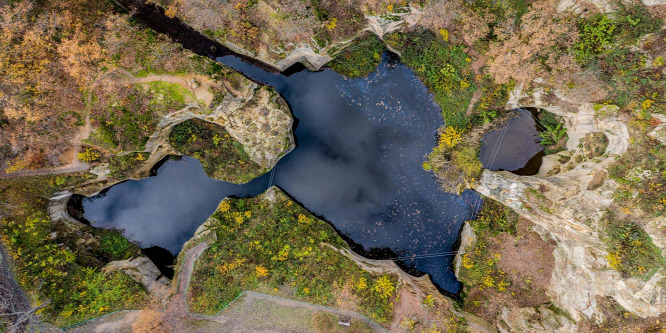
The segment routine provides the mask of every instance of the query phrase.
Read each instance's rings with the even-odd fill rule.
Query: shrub
[[[343,50],[339,53],[335,55],[335,59],[328,64],[332,69],[346,77],[353,78],[362,77],[366,76],[376,70],[378,64],[385,49],[383,43],[373,34],[368,34],[358,39],[349,47]]]
[[[115,231],[99,230],[85,225],[75,233],[60,223],[53,223],[47,215],[47,198],[55,192],[84,181],[88,177],[74,174],[55,177],[36,177],[10,181],[0,181],[0,201],[9,203],[11,207],[21,207],[20,209],[8,211],[0,221],[0,240],[7,249],[16,268],[17,281],[36,303],[51,302],[40,311],[45,321],[61,326],[68,325],[120,309],[131,309],[141,307],[147,295],[142,286],[123,273],[103,274],[98,269],[110,260],[126,259],[130,253],[135,253],[139,250]],[[92,242],[80,242],[82,237],[91,237]]]
[[[565,149],[565,144],[568,137],[566,129],[563,125],[562,118],[546,110],[540,110],[537,117],[540,129],[539,135],[541,139],[541,145],[545,146],[544,153],[547,155],[554,154]]]
[[[603,239],[606,244],[609,255],[607,258],[609,265],[626,275],[632,277],[637,277],[648,280],[664,263],[664,259],[661,254],[661,250],[653,243],[649,235],[644,231],[642,227],[635,222],[629,219],[619,219],[612,212],[607,212],[602,220],[604,235]]]
[[[579,62],[587,62],[590,58],[603,52],[605,46],[614,42],[616,33],[617,26],[610,18],[605,15],[595,15],[593,17],[579,21],[578,25],[579,35],[579,39],[575,46],[575,50]]]
[[[100,245],[99,250],[100,257],[106,258],[106,261],[112,261],[129,259],[139,253],[139,248],[124,237],[120,231],[115,230],[97,229],[100,230],[99,241]]]
[[[453,147],[436,147],[428,157],[428,161],[423,164],[424,168],[430,169],[443,181],[442,185],[446,191],[453,193],[460,193],[470,184],[480,177],[483,169],[482,163],[478,159],[478,148],[465,143],[461,143]]]
[[[476,125],[490,123],[500,115],[506,112],[505,110],[509,97],[509,93],[515,88],[515,83],[512,79],[508,84],[499,84],[495,83],[491,76],[486,75],[478,82],[481,92],[481,96],[474,106],[476,112],[474,116],[473,123]]]
[[[485,199],[477,216],[475,220],[470,222],[475,231],[489,232],[493,236],[502,233],[515,234],[517,224],[519,217],[517,213],[494,200],[490,199]]]
[[[36,213],[29,216],[24,220],[19,218],[2,221],[5,226],[2,230],[3,241],[9,249],[16,265],[21,286],[41,300],[51,300],[50,304],[44,308],[47,319],[59,325],[73,323],[123,308],[135,308],[141,305],[146,294],[142,287],[124,273],[116,273],[109,275],[102,274],[95,267],[84,267],[79,265],[77,255],[65,247],[58,246],[57,242],[49,236],[52,231],[51,221],[41,213]],[[108,255],[113,256],[118,255],[118,250],[114,250]],[[107,252],[109,247],[103,247]]]
[[[663,20],[652,16],[644,5],[637,4],[627,5],[621,2],[618,3],[619,8],[614,21],[620,32],[622,39],[630,43],[646,34],[656,32],[660,30],[663,24]]]
[[[451,160],[464,175],[471,181],[474,179],[478,179],[481,174],[482,170],[482,163],[478,159],[478,149],[470,146],[461,146],[451,152]]]
[[[83,151],[78,153],[78,159],[86,163],[90,163],[98,160],[100,156],[100,154],[96,151],[90,148],[85,148]]]

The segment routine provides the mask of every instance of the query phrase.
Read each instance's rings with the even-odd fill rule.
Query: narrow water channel
[[[461,289],[451,267],[461,224],[470,217],[479,196],[469,190],[459,197],[441,190],[433,174],[422,169],[421,163],[436,144],[436,130],[442,123],[441,112],[424,86],[407,67],[389,55],[385,55],[378,69],[366,78],[347,79],[328,69],[316,72],[301,71],[288,76],[267,72],[231,56],[217,59],[255,80],[273,86],[288,102],[296,119],[295,132],[297,147],[280,161],[274,170],[271,184],[271,172],[245,185],[235,185],[208,178],[197,161],[189,157],[168,161],[158,169],[157,176],[138,181],[128,181],[112,187],[102,195],[84,200],[85,217],[98,227],[123,229],[128,238],[140,243],[142,247],[160,246],[174,253],[179,252],[182,245],[214,210],[221,199],[227,196],[255,196],[272,185],[278,186],[312,212],[328,221],[351,243],[354,250],[366,256],[378,259],[393,258],[412,273],[426,272],[444,292],[455,294]]]

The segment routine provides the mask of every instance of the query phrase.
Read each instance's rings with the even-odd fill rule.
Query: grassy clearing
[[[125,259],[137,253],[138,249],[115,231],[96,230],[91,227],[84,227],[80,232],[73,232],[61,224],[54,224],[49,218],[46,212],[47,197],[55,191],[80,182],[87,177],[80,175],[41,177],[0,182],[0,194],[2,201],[8,209],[6,214],[0,221],[0,236],[3,243],[7,248],[17,269],[17,279],[26,292],[31,296],[35,305],[48,304],[40,311],[46,320],[59,326],[64,326],[120,309],[141,307],[145,301],[146,293],[142,286],[138,284],[125,274],[118,272],[106,275],[99,270],[107,261]],[[90,237],[90,242],[81,241]]]
[[[267,171],[251,160],[240,143],[231,137],[221,126],[198,119],[189,119],[174,126],[169,136],[170,144],[181,154],[191,156],[199,160],[207,174],[211,177],[235,183],[245,183],[261,175]]]
[[[353,78],[364,77],[376,70],[381,58],[382,53],[386,50],[381,40],[374,34],[369,33],[354,41],[352,45],[344,49],[337,55],[335,59],[328,64],[332,69],[346,77]]]
[[[250,199],[225,199],[211,218],[213,222],[210,229],[217,233],[218,240],[205,251],[197,262],[193,273],[188,297],[191,311],[213,315],[245,290],[253,290],[329,306],[337,305],[351,311],[357,311],[377,322],[385,325],[392,320],[393,304],[396,295],[397,279],[390,275],[373,276],[359,267],[352,261],[323,243],[330,244],[338,248],[347,246],[329,225],[317,219],[278,190],[275,202],[269,202],[264,195]]]
[[[650,237],[642,228],[639,224],[629,219],[619,219],[613,213],[609,212],[605,214],[602,223],[603,229],[605,233],[603,239],[607,246],[609,254],[607,260],[610,266],[627,276],[648,279],[659,269],[663,266],[665,262],[660,249],[654,245]]]
[[[196,98],[193,93],[186,88],[179,84],[170,83],[162,81],[153,81],[145,84],[145,88],[151,96],[149,104],[163,110],[177,109],[182,107],[189,102],[196,101]]]

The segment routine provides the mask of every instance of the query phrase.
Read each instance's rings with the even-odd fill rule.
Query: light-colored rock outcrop
[[[295,140],[293,134],[293,118],[287,104],[274,89],[257,84],[226,68],[221,82],[217,83],[199,78],[203,85],[196,88],[200,88],[206,85],[207,89],[212,89],[212,85],[217,85],[218,94],[214,105],[203,106],[197,103],[191,103],[182,109],[172,113],[163,115],[142,151],[150,153],[149,157],[128,175],[126,179],[141,179],[149,176],[153,166],[169,155],[179,154],[169,143],[169,134],[174,126],[189,119],[199,119],[215,123],[223,127],[231,137],[242,144],[250,159],[266,170],[272,168],[280,159],[295,147]],[[73,192],[90,196],[125,179],[110,179],[108,164],[102,163],[90,171],[98,177],[79,186]]]
[[[561,91],[557,91],[546,101],[545,95],[538,91],[526,99],[517,88],[512,99],[512,106],[532,106],[546,109],[564,118],[569,138],[567,145],[568,162],[562,163],[557,162],[558,156],[548,156],[539,174],[535,176],[518,176],[508,172],[496,172],[485,170],[476,188],[479,192],[508,206],[540,227],[546,235],[556,241],[557,245],[554,251],[555,265],[547,294],[556,305],[566,310],[574,319],[593,318],[598,321],[603,319],[596,301],[597,296],[610,296],[627,310],[642,317],[658,315],[666,310],[666,290],[657,284],[662,278],[663,272],[659,272],[647,281],[634,278],[625,278],[618,272],[609,267],[606,260],[607,253],[605,245],[600,238],[599,222],[605,210],[613,201],[612,195],[618,184],[601,174],[616,157],[626,152],[629,144],[629,136],[626,123],[614,116],[612,110],[600,110],[590,103],[578,102]],[[578,146],[587,134],[603,132],[608,140],[608,147],[602,156],[588,159]],[[533,310],[524,310],[524,314],[502,314],[511,328],[519,330],[526,328],[530,321],[519,319]],[[666,241],[652,231],[650,225],[657,229],[659,222],[655,221],[647,224],[646,231],[651,234],[658,246],[663,247]],[[566,164],[566,168],[555,170],[554,166]],[[522,104],[518,101],[527,101],[528,105]],[[553,99],[562,102],[553,104]],[[544,168],[555,172],[544,172]]]
[[[173,152],[168,143],[168,136],[173,126],[186,120],[196,118],[212,122],[222,126],[233,138],[241,143],[251,159],[264,168],[269,168],[275,165],[279,159],[295,147],[295,143],[292,132],[293,118],[286,102],[271,88],[254,83],[244,78],[236,78],[236,82],[225,85],[227,91],[211,113],[207,114],[201,109],[193,105],[171,114],[164,116],[158,124],[158,129],[151,137],[146,145],[146,150],[159,157]],[[230,86],[236,83],[235,87]]]
[[[110,262],[102,268],[102,272],[108,274],[115,271],[120,271],[125,273],[137,282],[144,286],[145,289],[155,296],[162,300],[164,300],[168,295],[168,290],[172,282],[167,277],[163,276],[159,270],[151,260],[146,257],[140,256],[130,259]]]
[[[659,120],[661,123],[651,131],[648,135],[653,138],[659,141],[663,144],[666,144],[666,115],[657,114],[653,114],[653,117]]]

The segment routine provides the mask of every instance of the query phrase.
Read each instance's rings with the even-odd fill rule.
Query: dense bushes
[[[381,56],[385,49],[383,43],[373,34],[367,34],[363,37],[359,38],[349,47],[343,50],[339,53],[335,55],[336,58],[328,64],[335,71],[349,78],[364,77],[376,70],[377,66],[381,59]]]
[[[92,109],[93,113],[93,123],[100,127],[100,137],[92,137],[93,141],[111,148],[116,148],[127,151],[142,149],[149,137],[156,129],[158,120],[164,115],[181,109],[189,102],[195,101],[194,96],[181,85],[159,81],[155,81],[144,85],[135,85],[127,87],[97,87]]]
[[[126,240],[116,231],[101,231],[97,234],[92,227],[84,227],[79,233],[75,234],[61,224],[54,224],[46,214],[46,201],[42,196],[49,196],[53,190],[74,182],[78,182],[83,178],[59,176],[57,177],[42,177],[28,180],[0,182],[1,200],[18,209],[9,212],[0,222],[0,239],[11,255],[17,270],[17,277],[20,284],[33,298],[36,304],[46,304],[42,311],[46,320],[60,326],[71,324],[120,309],[138,308],[143,305],[147,293],[141,286],[124,273],[102,274],[99,267],[112,260],[126,259],[138,252],[137,247]],[[82,237],[93,237],[89,242],[81,242]]]
[[[251,160],[241,144],[233,138],[219,125],[198,119],[189,119],[174,126],[169,136],[170,143],[179,153],[193,157],[199,160],[207,174],[214,178],[236,183],[245,183],[259,176],[267,171]]]
[[[459,193],[468,188],[470,184],[480,177],[482,170],[482,164],[478,159],[479,148],[468,142],[463,139],[464,133],[451,126],[450,125],[439,130],[439,144],[428,156],[428,161],[423,164],[424,169],[431,170],[439,177],[445,190],[454,193]]]
[[[476,219],[470,222],[475,231],[486,232],[494,236],[500,233],[506,233],[512,235],[516,233],[516,227],[519,216],[517,213],[494,200],[490,199],[485,199],[482,205],[480,212],[476,215]]]
[[[245,290],[256,290],[326,305],[335,305],[338,300],[353,304],[352,309],[358,307],[360,312],[377,322],[385,324],[391,322],[393,302],[396,295],[396,278],[388,275],[374,276],[363,270],[351,260],[324,244],[328,243],[338,248],[347,246],[331,227],[314,217],[280,192],[277,193],[274,203],[262,196],[250,199],[225,199],[211,218],[215,221],[210,227],[217,235],[217,240],[204,252],[196,263],[190,286],[190,307],[193,311],[214,314]]]
[[[591,61],[596,56],[603,53],[608,45],[618,41],[628,44],[634,43],[637,39],[646,34],[659,31],[663,23],[661,19],[651,16],[646,7],[638,4],[627,6],[620,2],[616,11],[608,15],[598,14],[586,19],[582,19],[578,21],[578,40],[575,45],[574,50],[577,56],[578,61],[585,64]]]
[[[568,137],[565,126],[564,127],[562,118],[546,110],[540,110],[537,116],[539,126],[541,131],[539,135],[541,139],[541,144],[545,146],[544,151],[545,155],[555,154],[556,153],[566,149],[566,144]]]
[[[597,15],[588,19],[579,21],[578,25],[579,35],[579,39],[575,46],[575,50],[579,61],[583,62],[587,60],[591,57],[599,54],[603,51],[605,46],[614,42],[615,38],[615,31],[616,27],[613,21],[605,15]]]

